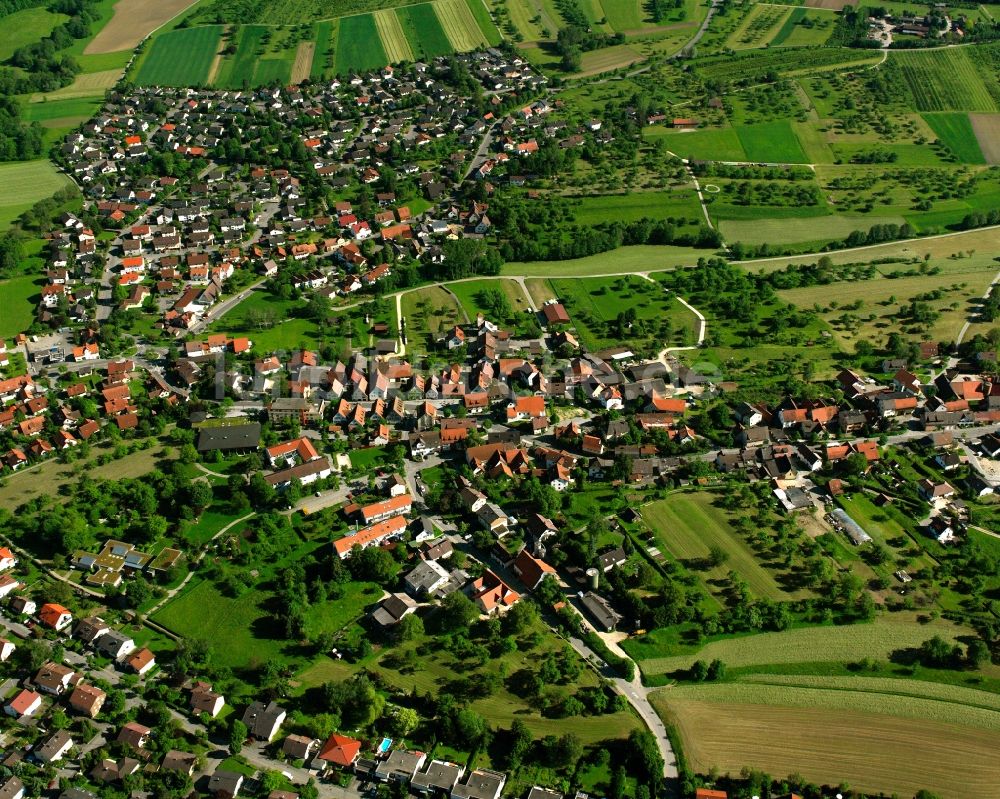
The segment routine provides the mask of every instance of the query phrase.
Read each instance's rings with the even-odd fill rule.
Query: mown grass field
[[[0,294],[3,298],[3,302],[0,306],[0,338],[8,339],[26,330],[32,323],[36,306],[44,280],[29,275],[0,281]]]
[[[70,184],[69,179],[56,170],[55,166],[47,160],[30,161],[0,164],[0,230],[5,228],[38,201],[52,195],[60,189]],[[25,328],[19,328],[16,332],[20,332]]]
[[[717,547],[727,554],[727,561],[721,565],[710,569],[696,568],[709,591],[716,591],[713,581],[724,580],[729,571],[734,571],[742,577],[756,596],[781,601],[807,592],[789,593],[780,586],[773,574],[760,564],[760,559],[731,525],[728,513],[714,505],[720,496],[711,492],[676,493],[666,499],[644,505],[640,510],[643,520],[652,531],[661,548],[680,560],[693,565],[708,558],[711,548]]]
[[[760,244],[780,241],[784,243],[823,242],[843,239],[856,230],[866,230],[876,224],[903,224],[906,220],[901,216],[851,217],[835,214],[796,218],[768,217],[768,208],[747,209],[759,215],[758,218],[718,219],[718,226],[728,242],[741,242],[745,244]],[[709,206],[709,211],[714,217],[713,206]],[[721,211],[719,216],[723,217],[726,211]]]
[[[348,74],[352,72],[363,72],[389,64],[387,55],[378,34],[374,19],[371,14],[362,14],[343,18],[339,21],[339,29],[335,53],[335,73],[340,74]]]
[[[258,25],[249,25],[238,28],[235,34],[235,52],[231,55],[223,58],[213,83],[221,88],[238,89],[267,82],[260,80],[259,69],[270,70],[264,67],[265,61],[262,57],[265,48],[264,39],[270,28]]]
[[[72,121],[81,122],[88,120],[94,113],[100,105],[100,100],[83,98],[67,98],[26,104],[22,106],[21,113],[22,119],[31,122],[37,121],[44,126],[49,126],[57,123],[61,124]]]
[[[837,19],[835,11],[823,9],[804,9],[796,9],[771,41],[769,46],[804,47],[815,47],[824,45],[830,37]]]
[[[707,661],[718,658],[735,667],[776,664],[859,661],[865,657],[885,661],[893,651],[917,647],[935,634],[952,641],[970,631],[942,619],[927,623],[919,622],[915,613],[899,613],[889,616],[879,616],[871,623],[842,626],[811,627],[719,639],[699,648],[679,645],[655,633],[628,640],[622,645],[647,674],[663,674],[689,668],[694,661],[700,659]]]
[[[696,226],[704,220],[694,187],[686,186],[681,188],[664,191],[647,191],[618,195],[597,195],[583,197],[573,201],[580,203],[573,210],[574,222],[583,225],[595,225],[614,220],[623,222],[636,220],[644,217],[656,219],[662,219],[670,217],[692,220]]]
[[[236,598],[223,595],[212,582],[202,581],[182,592],[152,617],[155,622],[186,638],[203,640],[213,651],[213,660],[222,666],[239,667],[259,666],[271,660],[287,661],[288,657],[284,652],[288,642],[282,640],[282,631],[263,605],[269,596],[252,588]]]
[[[502,37],[492,20],[487,9],[481,0],[465,0],[470,11],[487,43],[491,46],[498,46],[502,41]]]
[[[699,257],[711,257],[715,251],[685,247],[644,245],[629,246],[583,258],[558,261],[513,262],[503,265],[502,275],[535,277],[588,276],[604,274],[627,273],[672,269],[681,266],[694,266]]]
[[[58,25],[66,21],[68,17],[64,14],[54,13],[44,8],[28,8],[3,17],[3,35],[0,39],[0,62],[7,60],[20,48],[38,41],[45,37]]]
[[[941,141],[943,141],[961,162],[972,164],[985,164],[986,160],[981,149],[970,119],[968,113],[936,113],[923,115],[924,119]]]
[[[134,79],[138,85],[202,86],[208,79],[212,63],[218,50],[223,28],[220,24],[170,31],[154,38],[147,53],[141,60]]]
[[[982,709],[1000,711],[1000,694],[959,685],[890,677],[775,674],[749,674],[741,677],[740,681],[772,685],[787,685],[808,688],[818,688],[914,697],[920,699],[930,699]],[[986,717],[992,728],[996,722]]]
[[[74,80],[68,85],[50,92],[31,95],[31,104],[81,98],[90,98],[96,101],[102,101],[106,91],[112,88],[121,79],[124,69],[124,63],[119,66],[97,71],[78,74]]]
[[[808,161],[789,121],[785,120],[778,120],[773,122],[751,125],[744,125],[736,128],[736,134],[748,159],[752,161],[775,163],[807,163]]]
[[[645,136],[652,138],[663,136],[667,149],[681,157],[698,160],[742,161],[748,158],[740,138],[734,128],[724,128],[708,129],[685,132],[663,127],[651,127],[644,130]]]
[[[837,264],[861,262],[865,260],[893,258],[916,261],[930,254],[932,265],[941,266],[944,271],[968,272],[975,270],[995,268],[993,258],[1000,247],[1000,228],[990,228],[943,235],[923,239],[902,241],[829,252],[828,256]],[[788,265],[815,263],[818,255],[804,255],[742,261],[743,266],[754,271],[768,271],[785,269]]]
[[[905,79],[919,111],[959,111],[994,112],[998,110],[996,102],[984,82],[984,78],[965,49],[936,49],[924,52],[908,51],[890,54],[901,67]]]
[[[723,773],[738,773],[745,765],[773,774],[797,773],[817,783],[849,783],[854,790],[912,795],[923,788],[946,799],[960,799],[971,794],[994,798],[1000,795],[996,773],[996,749],[1000,742],[1000,733],[970,725],[967,707],[911,698],[840,691],[825,691],[749,685],[709,685],[666,689],[652,696],[657,711],[677,727],[690,768],[703,773],[713,768]],[[938,720],[944,706],[955,723]]]
[[[310,77],[315,80],[333,73],[334,65],[335,45],[339,29],[339,22],[334,20],[315,23],[313,37],[316,45],[311,68]]]
[[[646,16],[645,10],[640,0],[601,0],[600,5],[609,24],[616,31],[636,30],[649,23]]]

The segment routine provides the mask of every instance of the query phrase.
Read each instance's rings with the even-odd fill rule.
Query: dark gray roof
[[[221,450],[255,449],[259,446],[261,430],[261,425],[255,421],[243,424],[200,427],[197,448],[199,452]]]

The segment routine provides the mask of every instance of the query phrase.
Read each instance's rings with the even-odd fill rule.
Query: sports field
[[[958,111],[995,112],[999,110],[993,97],[984,82],[985,78],[977,68],[973,60],[964,49],[935,49],[923,52],[911,51],[892,53],[890,57],[897,61],[901,68],[906,82],[916,102],[917,109],[921,111]]]
[[[735,571],[747,582],[751,591],[758,597],[781,600],[807,592],[788,592],[779,585],[773,574],[760,565],[761,557],[755,553],[731,525],[728,513],[715,505],[720,496],[711,492],[676,493],[666,499],[643,505],[639,512],[661,547],[678,559],[695,567],[709,590],[716,590],[714,580],[724,580],[729,571]],[[722,550],[727,556],[726,562],[716,567],[704,568],[695,564],[708,558],[713,547]]]
[[[925,789],[945,799],[960,799],[972,795],[994,798],[1000,796],[1000,782],[996,778],[996,753],[1000,736],[995,730],[973,725],[987,716],[1000,719],[999,713],[936,701],[844,690],[801,689],[740,684],[673,687],[653,694],[652,700],[659,713],[677,727],[690,768],[702,773],[714,768],[723,773],[737,773],[746,765],[773,774],[797,773],[812,781],[825,784],[849,783],[854,790],[910,795]]]
[[[54,165],[46,160],[0,164],[0,229],[4,229],[20,215],[38,201],[52,195],[57,191],[70,183],[69,179],[57,171]],[[24,328],[19,328],[16,332],[20,332]]]
[[[335,53],[335,73],[343,75],[376,69],[389,63],[386,52],[379,37],[374,18],[370,13],[341,18],[339,22],[339,30]]]
[[[223,28],[219,24],[171,31],[155,38],[136,72],[135,82],[140,85],[195,86],[203,85],[207,81],[212,64],[218,50]]]

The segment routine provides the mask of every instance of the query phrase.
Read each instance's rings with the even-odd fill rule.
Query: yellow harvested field
[[[1000,164],[1000,114],[973,113],[968,115],[981,150],[986,161],[991,164]]]
[[[414,60],[414,56],[399,20],[393,9],[374,11],[372,15],[386,54],[390,63],[397,63]]]
[[[114,69],[105,71],[78,75],[71,84],[51,92],[35,94],[31,98],[31,103],[55,100],[97,96],[103,96],[107,90],[113,88],[121,77],[124,70],[120,69]]]
[[[86,47],[84,54],[96,54],[116,52],[135,48],[145,37],[192,5],[197,0],[120,0],[115,6],[114,14],[109,22]]]
[[[291,74],[291,84],[298,84],[308,79],[310,76],[316,45],[315,41],[303,41],[298,44]]]
[[[862,711],[811,707],[788,707],[763,704],[718,702],[681,697],[668,690],[655,694],[652,700],[660,713],[676,725],[690,768],[704,774],[714,767],[722,773],[738,774],[745,765],[778,775],[796,773],[815,783],[849,783],[854,790],[911,796],[923,788],[945,799],[964,799],[972,794],[982,799],[1000,799],[996,754],[1000,741],[998,733],[957,724],[922,719],[918,720]]]
[[[483,35],[465,0],[439,0],[434,5],[435,11],[447,37],[455,50],[461,52],[469,51],[488,44]]]

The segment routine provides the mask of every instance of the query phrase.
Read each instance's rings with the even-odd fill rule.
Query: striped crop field
[[[341,18],[335,53],[335,72],[342,75],[376,69],[386,65],[389,61],[379,35],[373,16],[370,13]]]
[[[316,47],[312,61],[310,77],[314,79],[319,79],[333,72],[336,36],[339,30],[339,24],[337,20],[317,22],[314,29],[314,36]]]
[[[494,46],[500,44],[503,38],[493,21],[487,8],[484,0],[465,0],[468,6],[479,27],[480,30],[489,45]]]
[[[212,25],[171,31],[155,38],[136,73],[135,82],[140,85],[199,86],[206,82],[218,48],[223,29],[221,25]]]
[[[698,771],[738,772],[746,766],[777,774],[797,773],[816,783],[848,782],[852,788],[870,794],[881,792],[912,796],[922,789],[947,799],[971,796],[1000,798],[996,776],[996,751],[1000,738],[993,720],[999,713],[942,701],[861,691],[810,689],[742,684],[676,687],[657,692],[650,697],[659,714],[675,725],[690,767]]]
[[[414,56],[421,59],[428,59],[453,52],[451,45],[431,2],[397,8],[395,12],[400,24],[405,32]]]
[[[408,39],[394,9],[373,11],[372,16],[387,57],[390,63],[397,63],[414,60],[414,54],[410,47]]]
[[[962,49],[938,49],[925,52],[902,52],[889,55],[899,64],[919,111],[956,111],[995,112],[999,109],[973,59]]]
[[[465,0],[437,0],[435,9],[441,22],[445,32],[453,48],[457,51],[469,51],[488,44],[485,37]]]

